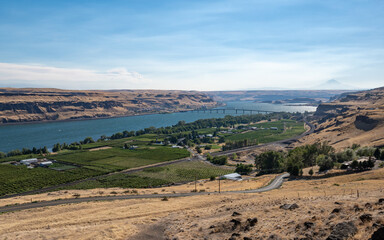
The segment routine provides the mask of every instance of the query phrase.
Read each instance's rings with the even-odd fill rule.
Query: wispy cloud
[[[0,63],[0,85],[4,86],[11,86],[15,83],[27,86],[42,86],[71,89],[105,89],[128,88],[134,88],[150,82],[150,81],[137,72],[131,72],[124,68],[116,68],[101,72],[92,70],[82,69],[61,68],[49,66],[36,65],[20,64]]]

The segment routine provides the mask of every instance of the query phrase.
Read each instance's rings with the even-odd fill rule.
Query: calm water
[[[60,122],[41,123],[35,124],[13,125],[0,126],[0,151],[5,152],[15,149],[20,149],[24,147],[29,148],[46,146],[50,149],[56,142],[65,143],[69,143],[82,140],[86,137],[90,136],[96,140],[102,135],[111,136],[113,133],[125,131],[138,130],[152,126],[157,127],[170,126],[175,124],[179,121],[183,120],[187,122],[192,122],[199,119],[214,118],[220,118],[226,115],[238,115],[233,110],[224,114],[215,112],[209,113],[186,112],[167,114],[158,114],[126,117],[106,119]],[[316,107],[304,106],[288,106],[263,103],[245,102],[228,102],[226,108],[236,108],[260,110],[275,111],[299,112],[310,111],[315,111]]]

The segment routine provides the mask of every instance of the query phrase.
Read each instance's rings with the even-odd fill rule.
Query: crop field
[[[186,149],[172,148],[168,146],[151,146],[146,142],[141,142],[135,141],[131,143],[139,147],[132,150],[122,148],[125,142],[132,140],[128,139],[119,139],[110,141],[89,144],[85,144],[83,150],[65,150],[53,155],[47,155],[47,159],[58,160],[60,163],[55,163],[48,168],[37,167],[32,169],[27,169],[27,167],[22,165],[16,166],[9,164],[0,164],[0,196],[3,195],[28,191],[51,186],[63,184],[90,177],[102,175],[112,172],[167,161],[188,157],[190,154]],[[5,159],[8,161],[17,161],[28,158],[35,157],[42,158],[42,155],[22,155]],[[132,181],[137,183],[141,180],[143,185],[148,185],[155,184],[154,179],[148,179],[148,182],[145,178],[137,177],[132,177]],[[112,147],[112,148],[93,151],[89,151],[88,149],[105,146]]]
[[[53,159],[66,162],[77,164],[84,166],[91,166],[95,169],[103,170],[108,172],[115,171],[147,165],[165,161],[188,157],[189,153],[186,149],[173,148],[162,146],[146,146],[133,150],[118,148],[113,148],[96,151],[80,151],[57,155],[52,156]]]
[[[78,168],[65,171],[57,171],[45,168],[28,169],[24,166],[18,166],[0,164],[0,196],[2,195],[22,192],[60,184],[66,183],[85,178],[102,174],[102,172],[86,168]]]
[[[239,133],[230,135],[226,135],[225,139],[231,141],[238,141],[246,139],[251,140],[258,140],[259,143],[264,143],[276,141],[286,139],[295,136],[299,135],[305,131],[303,123],[301,122],[289,121],[285,120],[283,121],[269,122],[251,125],[251,126],[261,128],[267,128],[276,127],[279,129],[277,130],[264,129],[244,131],[243,133]],[[284,123],[285,125],[285,132],[284,129]]]
[[[162,167],[156,167],[145,169],[139,172],[128,174],[122,173],[100,178],[96,180],[91,180],[68,187],[72,189],[82,189],[101,188],[110,187],[133,188],[137,188],[156,187],[167,184],[175,183],[188,182],[201,179],[207,179],[211,177],[216,177],[235,172],[233,168],[225,168],[198,161],[188,161],[186,162],[178,163]]]

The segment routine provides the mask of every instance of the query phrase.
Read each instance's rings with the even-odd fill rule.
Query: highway
[[[111,201],[116,200],[137,199],[160,198],[169,197],[167,198],[176,197],[184,197],[200,195],[214,195],[232,193],[256,193],[270,191],[279,188],[283,183],[285,178],[289,177],[289,173],[285,173],[278,176],[268,185],[264,187],[257,189],[251,190],[233,191],[229,191],[220,193],[214,192],[195,192],[187,193],[165,194],[157,194],[135,195],[128,195],[106,196],[101,196],[81,198],[62,199],[49,201],[36,202],[0,207],[0,213],[18,211],[36,208],[46,207],[67,204],[72,204],[93,201]]]

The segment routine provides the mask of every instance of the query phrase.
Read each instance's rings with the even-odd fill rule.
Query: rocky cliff
[[[364,91],[346,94],[345,96],[337,100],[319,105],[315,114],[315,124],[316,128],[314,133],[301,140],[301,144],[308,143],[312,143],[316,141],[326,141],[338,148],[342,148],[350,146],[354,143],[372,146],[384,146],[384,87],[368,91]]]
[[[210,108],[216,106],[217,103],[210,97],[204,93],[193,91],[144,90],[95,91],[81,91],[50,89],[28,89],[0,88],[0,124],[9,123],[17,123],[41,121],[54,120],[63,120],[86,119],[125,116],[141,114],[156,113],[164,113],[189,110],[204,107]]]

